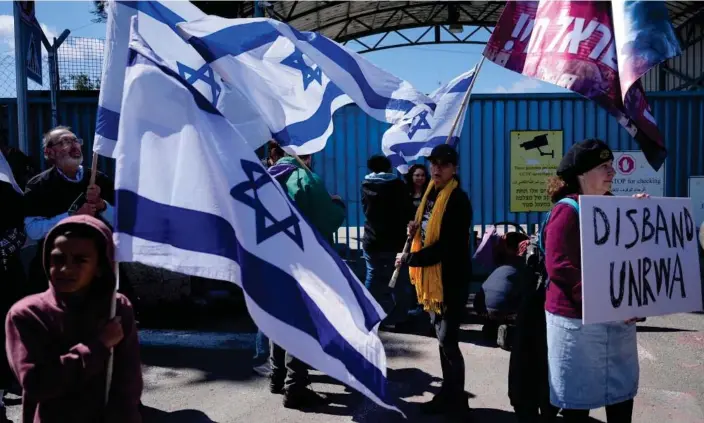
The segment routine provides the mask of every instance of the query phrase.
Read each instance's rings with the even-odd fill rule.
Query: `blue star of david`
[[[177,61],[179,75],[192,85],[199,81],[205,82],[211,89],[212,105],[216,106],[221,92],[221,88],[215,79],[215,75],[213,69],[206,63],[197,70]]]
[[[303,57],[302,52],[296,49],[293,53],[280,62],[282,64],[301,71],[302,74],[304,90],[307,90],[308,86],[314,81],[318,81],[318,84],[322,85],[322,70],[318,67],[312,68],[306,64]]]
[[[414,118],[414,122],[408,132],[409,139],[412,139],[416,132],[421,129],[431,129],[431,127],[427,120],[428,111],[423,111]]]
[[[303,245],[302,234],[299,223],[299,219],[289,204],[289,208],[291,215],[280,221],[276,219],[262,202],[258,194],[258,190],[269,183],[276,183],[268,173],[262,168],[261,164],[241,159],[242,168],[247,176],[248,180],[240,183],[233,187],[230,192],[231,196],[236,200],[252,208],[256,214],[256,232],[257,244],[260,244],[270,238],[281,233],[285,234],[303,250]],[[248,191],[252,191],[252,195],[248,195]],[[268,221],[273,223],[267,226]]]

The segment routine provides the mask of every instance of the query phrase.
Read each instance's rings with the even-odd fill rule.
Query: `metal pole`
[[[48,61],[50,80],[50,90],[51,106],[52,126],[54,127],[58,126],[59,122],[58,109],[58,96],[60,89],[58,59],[58,50],[61,44],[63,43],[70,33],[68,29],[63,31],[59,38],[53,38],[53,44],[49,42],[42,30],[42,41],[48,53]]]
[[[27,122],[27,84],[26,65],[25,48],[21,34],[23,26],[21,20],[19,4],[15,1],[13,4],[14,26],[15,52],[16,78],[16,91],[17,105],[18,127],[18,148],[26,154],[30,154],[27,136],[28,129]]]

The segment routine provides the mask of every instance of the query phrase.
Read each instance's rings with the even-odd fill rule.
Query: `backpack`
[[[536,289],[542,286],[547,287],[547,274],[545,266],[545,258],[544,235],[545,228],[549,220],[552,209],[547,215],[540,227],[537,235],[532,235],[530,239],[526,252],[526,267],[528,272],[530,272],[530,276],[535,282],[534,286]],[[563,198],[555,204],[569,204],[579,215],[579,206],[578,202],[570,198]]]

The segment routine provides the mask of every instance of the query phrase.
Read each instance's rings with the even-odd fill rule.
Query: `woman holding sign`
[[[548,193],[554,205],[545,229],[545,264],[549,282],[546,293],[546,312],[550,402],[561,409],[566,422],[589,422],[589,410],[606,406],[607,422],[628,423],[632,422],[633,400],[638,390],[639,374],[635,318],[628,321],[586,325],[582,324],[582,295],[580,230],[578,206],[579,195],[609,195],[614,175],[612,151],[602,140],[589,139],[576,144],[564,155],[555,175],[548,182]]]

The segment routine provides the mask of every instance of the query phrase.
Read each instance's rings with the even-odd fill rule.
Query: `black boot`
[[[329,404],[329,400],[308,388],[298,388],[294,389],[289,389],[284,392],[283,404],[285,408],[302,410],[322,406]]]
[[[440,392],[433,397],[430,401],[420,404],[420,409],[423,414],[434,415],[442,414],[446,412],[447,408],[447,396],[445,392],[441,390]]]
[[[468,396],[464,391],[455,393],[448,394],[446,401],[446,415],[453,421],[468,423],[470,422],[470,415],[471,411],[468,402]]]
[[[278,378],[275,378],[271,376],[269,378],[269,389],[271,393],[276,394],[282,394],[283,392],[284,385],[284,381]]]

